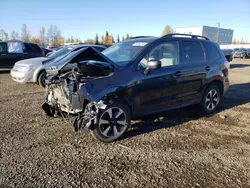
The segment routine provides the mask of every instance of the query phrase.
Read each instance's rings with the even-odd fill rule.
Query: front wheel
[[[201,103],[201,107],[203,111],[207,113],[211,113],[215,111],[220,104],[221,100],[221,93],[219,87],[217,85],[213,84],[213,85],[208,86],[203,95],[202,101]]]
[[[41,87],[45,88],[46,82],[46,72],[45,71],[41,73],[38,77],[38,83]]]
[[[115,103],[109,106],[104,110],[102,110],[99,114],[97,118],[97,122],[94,129],[92,130],[91,131],[92,136],[97,139],[103,142],[111,142],[116,140],[123,136],[123,135],[128,129],[130,125],[131,117],[131,113],[127,105],[124,104],[119,102],[115,102]]]

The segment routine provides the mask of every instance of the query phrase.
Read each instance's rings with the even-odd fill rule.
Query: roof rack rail
[[[182,36],[188,36],[195,39],[201,39],[202,38],[206,40],[210,40],[210,39],[204,36],[196,35],[188,34],[174,33],[170,33],[172,34],[168,34],[162,37],[167,37]]]
[[[129,38],[130,39],[143,38],[152,37],[150,36],[138,36]]]

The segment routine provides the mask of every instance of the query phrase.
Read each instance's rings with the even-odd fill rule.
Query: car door
[[[181,103],[181,97],[180,91],[182,87],[182,82],[181,78],[179,74],[179,46],[177,40],[173,40],[169,41],[165,41],[154,46],[140,62],[138,66],[139,69],[137,78],[135,94],[134,99],[134,106],[135,114],[140,115],[150,114],[168,109],[180,107]],[[152,70],[147,74],[143,74],[147,64],[150,60],[162,61],[161,62],[162,65],[160,69],[156,70]]]
[[[7,44],[6,42],[0,42],[0,67],[6,67],[8,64],[8,60],[9,62],[8,58],[7,45]]]
[[[212,67],[206,65],[205,60],[205,53],[202,46],[200,41],[198,40],[183,39],[181,43],[181,52],[182,62],[181,60],[182,65],[180,69],[180,73],[182,78],[183,78],[182,99],[182,107],[185,106],[198,102],[201,98],[203,86],[205,85],[206,74],[211,68]]]

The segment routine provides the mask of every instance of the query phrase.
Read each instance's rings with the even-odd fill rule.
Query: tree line
[[[61,30],[55,25],[50,25],[47,31],[45,27],[41,27],[39,30],[39,35],[37,36],[31,36],[30,32],[26,24],[23,24],[22,27],[21,31],[21,35],[16,31],[14,30],[9,34],[4,31],[4,29],[0,29],[0,41],[3,40],[21,40],[25,42],[30,42],[35,43],[41,46],[49,46],[47,45],[56,46],[60,46],[65,44],[63,43],[77,43],[96,44],[111,45],[117,42],[118,42],[130,39],[131,37],[133,37],[128,34],[120,38],[119,34],[115,37],[107,31],[106,31],[105,35],[98,36],[98,32],[96,35],[94,39],[88,39],[84,41],[81,41],[81,39],[77,37],[73,37],[73,36],[66,38],[61,35]],[[164,29],[162,33],[162,36],[169,34],[174,32],[171,26],[167,25]],[[242,37],[242,39],[237,41],[235,38],[232,43],[235,44],[247,44],[248,42],[249,41],[245,41]],[[218,42],[218,37],[216,34],[212,40],[216,42],[217,40]]]
[[[120,39],[120,36],[118,35],[115,37],[107,31],[106,32],[104,36],[103,34],[100,38],[98,34],[97,33],[94,39],[88,39],[84,41],[81,41],[81,39],[77,37],[73,37],[73,36],[66,38],[61,35],[61,30],[55,25],[50,25],[47,31],[45,27],[41,27],[39,30],[39,35],[37,36],[33,36],[28,29],[27,25],[23,23],[21,30],[21,34],[15,30],[14,30],[10,33],[5,32],[4,28],[0,30],[0,41],[11,40],[21,40],[25,42],[30,42],[38,44],[40,46],[60,46],[65,44],[63,43],[77,43],[96,44],[111,45],[117,42],[130,39],[132,37],[128,34]]]

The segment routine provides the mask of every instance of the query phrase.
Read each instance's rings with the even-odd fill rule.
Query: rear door
[[[181,46],[181,53],[182,59],[181,64],[182,62],[181,71],[181,75],[183,79],[182,98],[182,106],[184,106],[195,103],[200,101],[202,93],[203,86],[205,85],[206,76],[207,72],[212,68],[208,66],[207,66],[205,62],[205,53],[200,41],[201,40],[199,40],[182,39]]]

